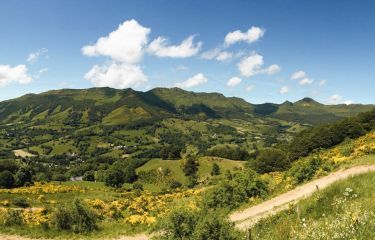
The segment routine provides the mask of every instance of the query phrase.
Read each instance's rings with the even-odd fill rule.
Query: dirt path
[[[253,225],[261,219],[272,215],[289,207],[289,204],[292,204],[301,199],[311,195],[318,189],[316,188],[322,189],[339,180],[347,178],[351,176],[371,171],[375,171],[375,165],[367,165],[365,166],[358,166],[332,173],[329,175],[297,187],[290,191],[257,205],[244,210],[235,212],[230,215],[229,218],[232,222],[235,222],[237,228],[240,229],[245,230]],[[143,234],[132,236],[121,236],[112,240],[148,240],[150,236]],[[0,240],[31,240],[31,238],[9,235],[0,235]]]
[[[369,165],[365,166],[358,166],[343,170],[332,173],[329,175],[297,187],[290,191],[252,207],[248,208],[244,210],[232,213],[229,217],[231,221],[236,223],[236,228],[244,230],[250,227],[260,220],[276,213],[289,207],[289,204],[292,204],[301,199],[309,196],[313,194],[318,188],[322,189],[339,180],[344,179],[357,174],[364,173],[370,171],[375,171],[375,165]]]

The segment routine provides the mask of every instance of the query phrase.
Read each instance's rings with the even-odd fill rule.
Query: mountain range
[[[101,123],[107,125],[125,124],[136,121],[158,118],[167,118],[171,117],[201,119],[216,118],[223,118],[248,120],[254,118],[270,118],[306,124],[320,124],[334,121],[372,109],[373,105],[354,104],[350,105],[324,105],[310,98],[305,98],[293,103],[288,101],[281,104],[270,103],[258,104],[251,104],[240,98],[232,97],[226,97],[219,93],[198,93],[186,91],[178,88],[156,88],[146,92],[136,91],[132,89],[91,88],[78,90],[72,89],[53,90],[39,94],[28,94],[18,98],[0,102],[0,123],[5,124],[20,122],[30,123],[35,121],[44,122],[68,122],[76,124]]]

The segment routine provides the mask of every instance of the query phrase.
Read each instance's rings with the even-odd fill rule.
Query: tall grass
[[[375,173],[366,173],[336,183],[326,189],[316,193],[307,199],[301,201],[296,205],[291,207],[287,210],[260,222],[252,229],[254,239],[269,239],[275,240],[294,239],[298,240],[309,239],[359,239],[375,239]]]

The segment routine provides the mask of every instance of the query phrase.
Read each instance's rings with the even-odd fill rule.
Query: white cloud
[[[329,103],[327,104],[338,104],[342,102],[343,98],[343,97],[338,94],[335,94],[329,97],[327,102]]]
[[[48,53],[48,49],[44,48],[43,48],[36,50],[36,51],[29,54],[27,60],[25,60],[29,63],[34,63],[39,60],[40,57],[44,56]]]
[[[255,89],[255,85],[250,85],[246,87],[246,91],[249,92],[253,91]]]
[[[216,60],[221,61],[226,61],[230,60],[233,56],[233,53],[226,51],[222,51],[224,52],[221,52],[217,55]]]
[[[291,79],[294,80],[296,80],[307,77],[306,73],[304,71],[300,70],[300,71],[295,72],[291,75]]]
[[[290,90],[288,86],[282,86],[279,91],[279,93],[284,94],[288,93]]]
[[[219,48],[215,48],[208,51],[204,52],[201,54],[201,58],[205,59],[210,60],[214,59],[218,61],[227,61],[233,58],[234,56],[235,55],[231,52],[227,51],[221,51],[221,49]]]
[[[245,58],[238,64],[238,68],[242,76],[249,77],[253,76],[257,74],[261,71],[261,67],[263,66],[263,56],[262,56],[258,54],[253,54]]]
[[[318,85],[320,86],[324,86],[326,84],[326,80],[321,80]]]
[[[242,79],[237,77],[233,77],[229,79],[227,83],[227,86],[230,87],[234,87],[238,85],[242,82]]]
[[[208,51],[202,53],[201,56],[204,59],[210,60],[216,58],[221,51],[219,48],[216,48],[212,49]]]
[[[111,63],[113,64],[99,66],[97,65],[93,66],[91,70],[85,75],[85,79],[86,79],[92,82],[94,86],[99,87],[111,87],[120,89],[130,87],[136,86],[147,82],[147,77],[143,73],[140,67],[136,65],[134,65],[123,63]]]
[[[197,74],[183,82],[179,83],[178,83],[174,86],[181,88],[189,88],[204,84],[205,83],[209,80],[201,73],[200,73],[198,74]]]
[[[262,71],[264,73],[271,75],[277,73],[277,72],[281,71],[281,67],[278,65],[276,64],[272,64],[274,65],[271,65]]]
[[[301,85],[309,85],[313,83],[313,80],[308,78],[304,78],[300,80],[299,83]]]
[[[274,64],[266,68],[262,68],[264,64],[263,60],[263,56],[262,56],[258,54],[254,53],[249,56],[242,59],[238,65],[238,68],[242,76],[247,77],[251,77],[255,75],[264,73],[269,75],[274,74],[280,71],[282,69],[276,64]]]
[[[87,45],[82,48],[82,53],[87,56],[98,56],[100,55],[110,57],[110,58],[119,62],[130,64],[138,63],[141,59],[143,55],[145,47],[148,41],[148,36],[150,32],[150,29],[142,26],[136,20],[132,19],[133,20],[125,21],[123,24],[119,25],[118,29],[110,33],[108,36],[99,38],[94,45]]]
[[[48,68],[44,68],[40,69],[36,75],[33,76],[37,79],[39,78],[44,74],[48,72]]]
[[[22,84],[27,84],[31,82],[32,81],[32,77],[31,77],[27,74],[28,68],[24,65],[19,65],[12,67],[9,65],[0,65],[0,87],[3,87],[8,85],[9,84],[14,82]]]
[[[354,103],[353,101],[348,99],[349,100],[344,100],[344,99],[341,95],[337,94],[335,94],[331,96],[327,99],[327,103],[330,104],[334,104],[332,105],[339,104],[343,104],[350,105]]]
[[[202,45],[202,42],[194,43],[194,36],[190,36],[184,40],[179,44],[181,45],[168,45],[168,41],[167,39],[163,37],[159,37],[155,39],[150,43],[148,47],[148,51],[149,53],[159,57],[183,58],[185,58],[190,57],[196,55],[199,51]]]
[[[224,40],[225,42],[228,46],[234,44],[238,42],[244,41],[250,43],[252,43],[258,41],[264,35],[265,31],[264,29],[254,26],[253,26],[250,28],[245,32],[238,30],[231,32],[229,32],[226,36]]]

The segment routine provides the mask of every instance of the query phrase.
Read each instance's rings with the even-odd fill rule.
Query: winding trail
[[[375,171],[375,165],[364,165],[362,166],[357,166],[344,170],[337,171],[319,179],[311,181],[292,190],[266,201],[257,205],[241,211],[237,211],[229,215],[230,221],[234,222],[237,228],[241,230],[245,230],[252,226],[262,219],[268,217],[288,208],[290,204],[293,204],[302,199],[312,195],[316,191],[319,189],[323,189],[335,182],[356,175],[372,171]],[[146,240],[150,239],[150,236],[145,234],[140,234],[133,236],[120,236],[116,238],[111,238],[114,240]],[[24,237],[13,235],[6,235],[0,234],[0,240],[31,240],[31,238]]]
[[[303,185],[299,186],[294,189],[257,205],[246,209],[241,211],[237,211],[229,215],[229,219],[236,224],[237,229],[245,230],[252,226],[262,219],[273,215],[283,210],[288,208],[290,204],[293,204],[302,199],[312,195],[316,191],[319,189],[323,189],[335,182],[339,180],[345,179],[354,175],[365,173],[371,171],[375,171],[375,165],[364,165],[362,166],[358,166],[343,170],[338,171],[316,180],[314,180]]]

